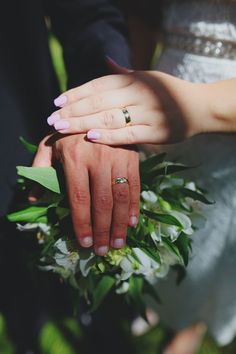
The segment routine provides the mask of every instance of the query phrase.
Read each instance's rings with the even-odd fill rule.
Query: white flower
[[[60,251],[60,253],[58,252],[54,254],[54,259],[56,263],[60,266],[61,266],[67,270],[71,271],[71,272],[75,273],[77,265],[79,260],[79,256],[77,251],[70,251],[68,248],[69,241],[61,240],[63,239],[58,239],[55,244],[54,246]]]
[[[18,223],[17,224],[17,229],[22,232],[27,232],[27,231],[31,232],[32,231],[39,230],[43,233],[47,235],[50,230],[50,226],[46,225],[48,224],[40,223],[27,223],[23,225]]]
[[[79,267],[81,272],[84,277],[87,277],[94,263],[93,263],[95,256],[95,255],[92,251],[88,250],[84,250],[80,252],[80,254]]]
[[[152,231],[150,235],[154,243],[157,244],[160,242],[161,242],[161,235],[160,228],[160,224],[158,224],[158,228],[153,231]]]
[[[184,184],[184,180],[181,178],[166,177],[161,183],[159,187],[160,189],[161,190],[174,187],[177,186],[183,186]]]
[[[120,286],[116,289],[116,293],[119,294],[123,294],[128,292],[129,288],[129,283],[124,281],[125,282],[122,282]]]
[[[170,238],[172,242],[176,241],[181,232],[179,228],[180,227],[170,225],[162,224],[161,226],[162,236],[166,237],[170,237]]]
[[[175,217],[180,223],[182,226],[182,231],[186,234],[191,235],[193,232],[191,219],[186,215],[183,213],[177,211],[173,211],[169,214]]]
[[[154,204],[157,202],[158,198],[156,194],[152,191],[143,191],[141,194],[142,197],[144,201],[149,203]]]
[[[196,185],[194,182],[189,182],[185,184],[185,188],[190,189],[188,190],[196,191],[197,190]]]
[[[69,270],[74,273],[76,273],[75,272],[79,258],[78,253],[74,252],[72,252],[68,254],[67,255],[59,253],[56,253],[54,256],[55,262],[60,266],[61,266],[67,270]]]

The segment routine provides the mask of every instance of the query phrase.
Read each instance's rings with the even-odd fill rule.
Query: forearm
[[[236,132],[236,101],[234,93],[236,92],[236,79],[231,79],[209,83],[192,83],[158,72],[154,74],[157,83],[158,99],[163,102],[166,116],[171,121],[175,131],[175,137],[182,134],[184,128],[186,132],[186,138],[200,133],[231,133]],[[160,92],[165,93],[164,100],[160,97]],[[183,123],[181,127],[178,121]],[[181,118],[178,120],[179,115]]]

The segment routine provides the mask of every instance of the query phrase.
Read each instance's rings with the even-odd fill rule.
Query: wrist
[[[208,84],[205,84],[206,96],[208,101],[209,111],[210,112],[208,125],[207,132],[236,132],[236,101],[232,94],[235,90],[235,80],[228,80],[226,81],[220,81]]]

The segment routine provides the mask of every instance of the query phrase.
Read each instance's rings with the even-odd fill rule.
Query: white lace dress
[[[171,273],[168,279],[158,283],[158,290],[163,302],[157,309],[163,321],[176,330],[198,321],[204,321],[219,344],[224,345],[230,342],[236,334],[236,135],[214,134],[196,137],[186,142],[163,149],[169,151],[169,156],[181,157],[181,161],[195,165],[200,163],[200,167],[191,172],[191,176],[210,192],[211,198],[217,202],[207,210],[207,221],[205,227],[196,233],[193,242],[193,250],[188,268],[187,276],[180,286],[175,286],[175,274]],[[164,0],[163,17],[163,28],[166,38],[166,46],[162,55],[155,68],[193,82],[210,82],[227,78],[236,77],[236,1],[211,0],[190,0],[174,1]]]

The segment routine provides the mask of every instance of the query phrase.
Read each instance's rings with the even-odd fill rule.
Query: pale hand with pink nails
[[[62,107],[66,104],[67,100],[67,96],[63,95],[62,95],[58,97],[54,100],[54,105],[57,107]]]
[[[53,126],[55,123],[56,122],[59,120],[60,120],[60,115],[57,113],[53,113],[52,115],[47,118],[47,123],[51,126]]]

